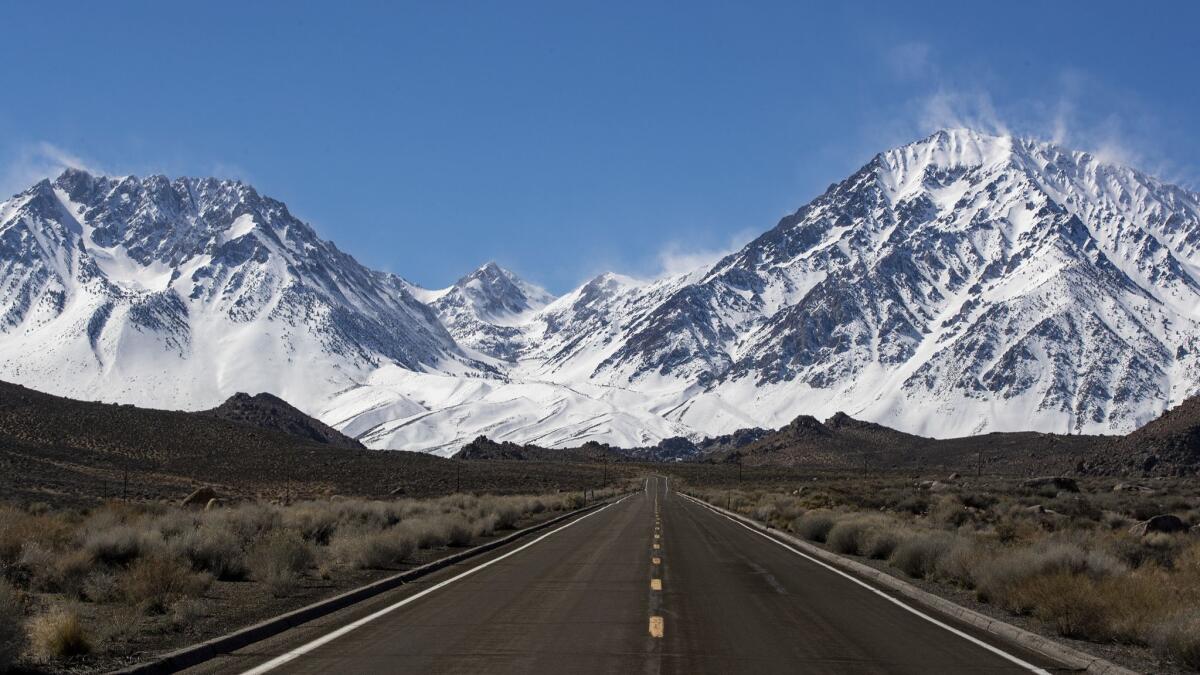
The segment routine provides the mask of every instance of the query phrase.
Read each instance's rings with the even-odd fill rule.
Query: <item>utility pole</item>
[[[977,478],[981,478],[982,473],[983,459],[983,450],[982,448],[978,450],[977,465]]]
[[[459,460],[455,462],[456,472],[456,487],[455,492],[457,493],[461,492],[461,469],[462,467],[461,462],[464,460]]]
[[[128,502],[128,465],[126,464],[124,468],[123,483],[123,493],[122,500]]]

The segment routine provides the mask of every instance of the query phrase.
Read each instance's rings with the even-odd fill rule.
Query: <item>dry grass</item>
[[[210,575],[193,572],[189,565],[178,559],[165,556],[154,556],[138,560],[123,577],[123,587],[125,596],[129,602],[137,606],[147,613],[156,614],[164,613],[174,601],[184,598],[201,596],[213,581]]]
[[[889,563],[913,578],[926,578],[932,574],[953,546],[953,538],[943,533],[914,533],[902,538],[888,559]]]
[[[469,546],[479,537],[514,528],[529,515],[574,508],[584,502],[579,494],[561,493],[537,496],[452,495],[430,499],[306,501],[288,505],[249,502],[201,512],[156,503],[110,503],[88,511],[52,511],[44,507],[21,509],[0,505],[0,661],[18,659],[24,634],[21,605],[13,599],[27,596],[46,611],[29,624],[39,658],[56,659],[83,652],[125,654],[135,652],[148,633],[169,634],[214,615],[209,590],[217,581],[245,584],[238,592],[259,603],[293,595],[311,579],[359,579],[351,570],[395,569],[412,561],[418,550]],[[238,609],[220,606],[224,617]]]
[[[416,538],[410,533],[401,528],[395,528],[363,535],[348,535],[335,540],[331,545],[335,561],[357,569],[391,569],[408,559],[416,550]]]
[[[315,556],[310,544],[304,540],[299,533],[285,530],[281,530],[274,533],[253,548],[248,557],[250,570],[255,579],[266,584],[273,596],[280,597],[288,595],[296,588],[303,573],[314,564]]]
[[[34,618],[29,624],[29,635],[32,652],[38,660],[48,662],[89,653],[92,649],[92,640],[85,630],[78,613],[72,609],[64,607],[58,607]]]
[[[824,542],[835,525],[835,518],[829,513],[813,511],[805,514],[797,518],[791,523],[790,528],[797,535],[805,539],[817,542]]]
[[[1180,611],[1167,617],[1158,624],[1151,633],[1150,642],[1158,653],[1171,657],[1191,668],[1200,670],[1200,607]]]

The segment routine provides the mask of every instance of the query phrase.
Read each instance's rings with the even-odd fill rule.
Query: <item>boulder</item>
[[[222,507],[225,505],[225,500],[218,498],[213,498],[208,501],[204,508],[205,511],[212,511]]]
[[[955,481],[960,480],[961,476],[958,472],[954,472],[949,475],[948,480],[949,481]]]
[[[1188,532],[1189,526],[1176,516],[1168,514],[1163,514],[1152,517],[1145,521],[1140,522],[1131,527],[1129,533],[1135,536],[1142,536],[1153,532],[1172,533]]]
[[[181,506],[188,507],[206,507],[211,500],[220,498],[218,494],[212,487],[205,486],[198,489],[182,500]]]

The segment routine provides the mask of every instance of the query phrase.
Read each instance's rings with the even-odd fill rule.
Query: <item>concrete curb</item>
[[[858,576],[955,619],[1028,650],[1040,654],[1078,671],[1108,675],[1139,675],[1136,672],[967,608],[919,588],[913,584],[864,564],[842,556],[741,515],[689,495],[682,495],[717,512],[772,536],[822,561]]]
[[[273,636],[312,620],[393,589],[446,567],[501,547],[556,524],[594,510],[613,501],[618,495],[518,531],[501,538],[371,583],[230,633],[159,656],[152,660],[116,671],[112,671],[112,675],[155,675],[177,672]]]

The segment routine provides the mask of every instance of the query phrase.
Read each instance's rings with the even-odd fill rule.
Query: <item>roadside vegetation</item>
[[[0,506],[0,673],[16,665],[50,670],[101,671],[144,658],[151,652],[205,638],[293,608],[356,585],[446,555],[445,548],[463,547],[584,505],[582,492],[530,496],[457,494],[431,499],[304,501],[285,505],[257,502],[190,508],[160,503],[110,502],[94,509],[51,509],[43,505]],[[598,490],[595,499],[611,495]]]
[[[1047,632],[1096,643],[1148,649],[1176,667],[1200,671],[1200,485],[1183,479],[1117,483],[1110,480],[1079,483],[1071,479],[963,479],[955,475],[948,479],[917,481],[901,478],[825,479],[756,488],[697,487],[686,491],[844,555],[853,556],[929,587],[967,596],[1008,613],[1031,618]]]

